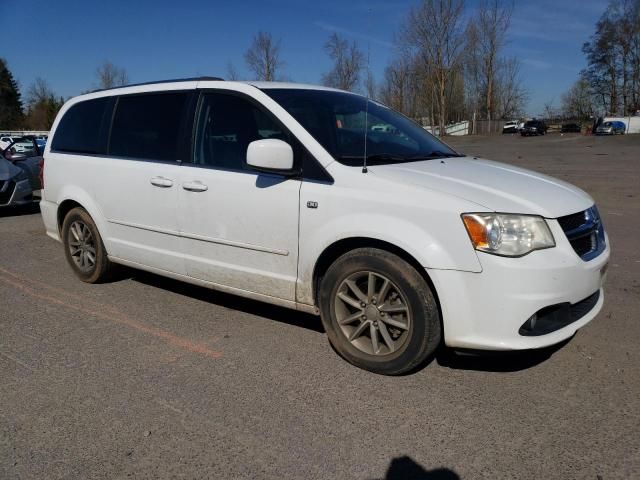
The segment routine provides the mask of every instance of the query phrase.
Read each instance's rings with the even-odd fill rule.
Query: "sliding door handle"
[[[186,182],[182,184],[183,189],[192,192],[203,192],[208,190],[208,186],[204,184],[199,181],[195,181],[191,182]]]
[[[157,176],[150,179],[150,183],[155,186],[163,188],[168,188],[172,186],[173,186],[173,181],[170,179],[161,176]]]

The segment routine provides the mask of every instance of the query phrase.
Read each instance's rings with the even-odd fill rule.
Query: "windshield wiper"
[[[380,153],[378,154],[373,154],[367,155],[367,162],[372,161],[404,161],[407,157],[399,155],[384,153]],[[341,160],[363,160],[365,156],[361,155],[343,155],[338,158]]]
[[[465,155],[455,154],[457,153],[447,153],[440,151],[433,151],[427,154],[421,154],[405,156],[396,154],[385,153],[371,154],[367,156],[367,164],[372,165],[399,162],[408,162],[426,160],[431,160],[439,158],[461,157]],[[364,157],[361,155],[343,155],[337,158],[340,161],[346,161],[351,166],[357,166],[363,164]]]
[[[426,155],[420,154],[409,157],[407,157],[407,160],[426,160],[438,158],[452,158],[463,157],[464,155],[459,154],[451,152],[452,153],[447,153],[439,150],[435,150]]]

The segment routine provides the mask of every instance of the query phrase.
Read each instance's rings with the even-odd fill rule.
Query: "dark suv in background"
[[[544,121],[538,120],[531,120],[526,122],[521,132],[521,136],[540,135],[545,135],[548,128]]]

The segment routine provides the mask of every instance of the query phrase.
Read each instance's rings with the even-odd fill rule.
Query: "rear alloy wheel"
[[[112,268],[112,264],[109,260],[103,243],[94,221],[84,209],[79,207],[71,210],[65,217],[62,228],[62,238],[65,248],[65,255],[75,274],[83,281],[89,283],[98,283],[107,279]]]
[[[73,222],[70,226],[67,239],[71,257],[75,264],[76,268],[85,273],[92,271],[95,267],[96,261],[96,253],[95,240],[88,226],[80,220]]]
[[[320,284],[319,300],[322,318],[329,340],[339,354],[358,367],[377,373],[395,375],[404,373],[423,363],[439,347],[441,335],[440,319],[436,301],[428,284],[412,265],[395,255],[383,250],[370,248],[360,248],[341,256],[329,267]]]

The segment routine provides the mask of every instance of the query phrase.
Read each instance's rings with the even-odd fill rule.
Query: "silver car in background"
[[[624,122],[616,121],[607,121],[598,126],[595,133],[598,135],[608,135],[625,134],[626,126]]]
[[[33,200],[33,194],[41,190],[41,178],[40,174],[42,158],[42,150],[34,138],[27,137],[13,138],[4,149],[0,150],[0,207],[30,204]]]

